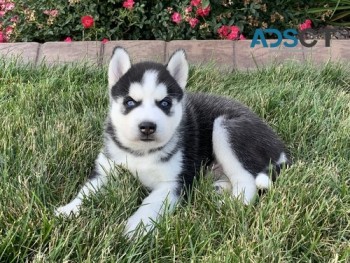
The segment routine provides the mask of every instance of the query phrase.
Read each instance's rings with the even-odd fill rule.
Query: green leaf
[[[318,8],[311,8],[307,10],[307,13],[319,13],[324,12],[329,10],[333,10],[336,8],[334,7],[324,7],[320,8],[316,7]],[[348,6],[342,6],[337,8],[337,10],[348,10],[350,9],[350,5]],[[303,12],[298,12],[298,14],[302,13]]]
[[[332,17],[331,21],[335,21],[343,18],[350,15],[350,10],[348,11],[344,11],[339,13],[333,17]]]
[[[210,5],[210,1],[208,0],[203,0],[202,3],[202,7],[205,8],[209,6]]]

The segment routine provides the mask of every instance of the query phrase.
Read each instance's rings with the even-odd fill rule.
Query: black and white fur
[[[128,53],[123,48],[117,47],[114,52],[109,65],[108,77],[110,100],[110,106],[104,134],[104,146],[95,162],[95,167],[88,181],[82,188],[75,199],[66,205],[58,208],[56,214],[68,215],[79,211],[83,199],[100,189],[107,181],[108,176],[116,165],[124,165],[150,192],[136,212],[127,220],[125,234],[132,236],[135,230],[142,224],[144,233],[151,229],[155,221],[166,211],[170,212],[178,202],[181,194],[185,188],[189,188],[202,166],[214,167],[213,172],[219,174],[218,180],[215,184],[216,188],[229,190],[235,198],[239,198],[248,205],[254,198],[258,189],[268,189],[273,180],[269,176],[269,170],[272,165],[277,171],[284,164],[289,162],[283,143],[268,126],[245,106],[233,100],[213,95],[184,93],[189,69],[184,50],[179,50],[174,53],[166,66],[150,62],[144,62],[132,65]]]

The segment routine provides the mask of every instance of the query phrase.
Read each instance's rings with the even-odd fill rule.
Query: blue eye
[[[161,101],[161,105],[162,107],[166,107],[170,104],[166,101]]]
[[[137,102],[130,97],[127,97],[124,101],[124,103],[125,107],[130,108],[135,107],[137,103],[135,103]]]
[[[168,108],[171,107],[171,99],[167,98],[165,98],[159,102],[160,107],[164,108]]]
[[[131,107],[135,106],[135,101],[131,100],[130,100],[128,101],[127,102],[127,106]]]

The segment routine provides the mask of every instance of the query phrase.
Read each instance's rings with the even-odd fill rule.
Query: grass
[[[58,219],[53,216],[53,209],[71,199],[77,192],[79,185],[86,179],[101,145],[101,134],[108,104],[106,71],[82,66],[46,68],[17,67],[12,63],[0,62],[0,262],[215,262],[350,262],[350,138],[350,73],[345,66],[328,64],[320,67],[294,65],[276,66],[254,72],[237,72],[224,74],[207,67],[192,68],[188,90],[211,92],[233,97],[248,105],[271,125],[285,141],[294,159],[294,165],[283,172],[272,189],[252,206],[245,206],[227,196],[219,196],[213,192],[210,179],[198,179],[188,202],[180,205],[174,214],[166,217],[159,224],[156,232],[131,243],[122,236],[123,222],[136,208],[145,193],[137,181],[131,177],[127,171],[120,171],[121,177],[113,176],[105,190],[86,202],[80,216],[73,219]],[[222,198],[225,203],[217,205]]]

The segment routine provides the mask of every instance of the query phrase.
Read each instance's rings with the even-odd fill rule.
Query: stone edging
[[[96,41],[76,42],[67,43],[65,42],[49,42],[42,44],[33,42],[21,43],[0,43],[0,56],[11,57],[15,56],[25,63],[32,63],[36,65],[44,62],[49,65],[61,63],[65,64],[75,62],[87,62],[91,64],[99,66],[107,64],[115,46],[122,46],[128,50],[134,62],[149,60],[154,60],[163,63],[165,63],[174,50],[181,48],[185,49],[190,63],[195,64],[213,62],[221,67],[244,70],[257,68],[273,63],[282,63],[288,61],[293,61],[301,63],[308,61],[317,64],[321,64],[331,61],[337,61],[350,62],[350,40],[332,40],[330,47],[324,47],[324,41],[318,41],[314,47],[310,48],[306,48],[300,45],[292,48],[287,48],[283,46],[276,48],[264,48],[260,47],[250,48],[251,40],[232,41],[222,40],[177,40],[168,42],[157,40],[150,41],[144,40],[133,41],[125,40],[120,41],[111,41],[104,44]]]

